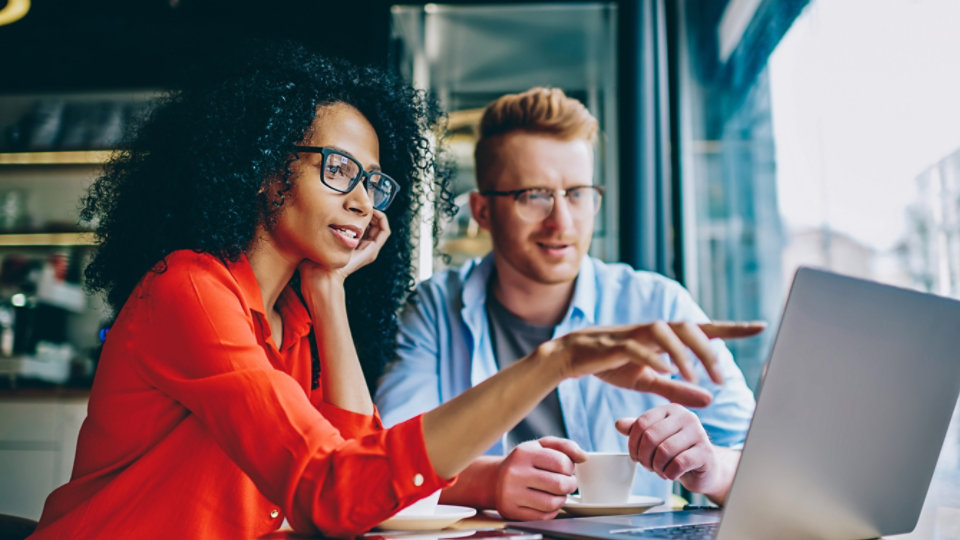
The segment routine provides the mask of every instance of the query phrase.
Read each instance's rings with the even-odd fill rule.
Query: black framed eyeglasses
[[[340,193],[349,193],[354,190],[357,184],[363,181],[368,195],[375,209],[382,211],[388,207],[400,189],[399,183],[388,175],[379,171],[365,171],[360,163],[350,155],[338,150],[326,147],[294,145],[294,151],[301,152],[319,153],[322,157],[322,168],[321,181],[328,187]]]
[[[478,192],[485,196],[492,196],[513,197],[516,203],[515,207],[520,217],[527,221],[541,221],[545,219],[552,213],[556,197],[558,193],[565,198],[572,213],[579,217],[595,216],[599,210],[605,189],[594,185],[582,185],[559,190],[545,187],[535,187],[506,191],[487,190]]]

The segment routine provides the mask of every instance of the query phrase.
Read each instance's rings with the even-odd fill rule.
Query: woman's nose
[[[344,204],[349,211],[362,215],[366,215],[372,212],[373,208],[373,204],[370,196],[367,190],[367,181],[365,179],[357,183],[352,191],[347,194]]]

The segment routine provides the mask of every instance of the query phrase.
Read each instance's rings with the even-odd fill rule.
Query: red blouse
[[[79,440],[71,481],[48,496],[35,538],[255,538],[278,528],[285,516],[296,530],[340,536],[363,532],[417,499],[451,483],[436,475],[426,455],[420,416],[385,430],[377,413],[369,417],[326,404],[320,389],[311,390],[310,315],[289,286],[277,302],[284,322],[282,346],[278,351],[266,319],[258,283],[246,258],[227,266],[211,255],[179,250],[167,257],[167,271],[147,274],[122,308],[103,348]]]

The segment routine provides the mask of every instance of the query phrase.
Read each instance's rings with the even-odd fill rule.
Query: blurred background
[[[297,40],[326,53],[392,70],[439,97],[450,115],[446,144],[459,167],[455,181],[462,212],[440,225],[443,235],[438,249],[424,241],[417,259],[421,276],[486,252],[490,244],[470,218],[465,201],[474,184],[472,155],[479,112],[493,98],[537,85],[556,86],[583,101],[600,121],[595,180],[607,189],[591,251],[597,257],[663,273],[684,283],[713,319],[761,319],[775,325],[795,269],[802,263],[954,297],[960,295],[960,79],[956,54],[960,47],[960,3],[953,0],[630,0],[606,2],[450,2],[439,4],[357,1],[281,0],[269,3],[211,0],[0,1],[0,291],[0,382],[3,388],[0,419],[0,512],[37,516],[45,494],[67,477],[99,345],[110,319],[100,300],[83,294],[80,274],[91,248],[90,224],[77,223],[78,198],[127,129],[150,108],[150,102],[189,73],[185,66],[195,58],[216,58],[250,37]],[[955,429],[948,437],[928,503],[917,538],[960,538],[960,436]],[[752,388],[756,388],[774,333],[730,345]],[[434,216],[427,212],[422,230],[429,234]]]

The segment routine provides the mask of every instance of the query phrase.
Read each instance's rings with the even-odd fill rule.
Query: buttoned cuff
[[[457,477],[445,479],[437,475],[427,455],[422,426],[422,415],[419,415],[389,429],[387,433],[387,454],[393,473],[394,492],[397,497],[400,509],[440,489],[446,488],[454,483]]]

